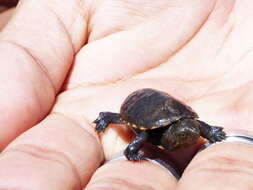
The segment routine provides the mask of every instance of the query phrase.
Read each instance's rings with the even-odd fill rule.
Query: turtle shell
[[[154,129],[160,127],[167,126],[176,121],[180,119],[185,117],[192,118],[198,118],[198,116],[192,109],[192,108],[183,103],[164,92],[152,89],[141,89],[132,93],[126,98],[121,107],[120,114],[122,119],[133,127],[141,130]]]

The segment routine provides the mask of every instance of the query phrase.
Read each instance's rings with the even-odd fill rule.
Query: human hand
[[[175,179],[162,169],[150,163],[133,163],[126,161],[113,161],[96,170],[103,158],[103,154],[98,139],[91,126],[99,111],[108,110],[117,112],[122,101],[131,91],[146,87],[161,89],[186,102],[194,108],[203,120],[229,128],[243,128],[250,131],[251,118],[246,114],[250,112],[250,85],[251,77],[248,71],[250,67],[248,55],[250,44],[250,33],[244,33],[251,23],[244,22],[238,26],[250,3],[241,3],[213,1],[186,3],[160,1],[151,9],[147,0],[147,13],[130,20],[131,14],[124,15],[124,10],[136,10],[131,8],[143,8],[143,4],[116,4],[120,1],[108,1],[100,4],[89,21],[89,32],[85,33],[87,26],[83,18],[86,13],[87,4],[70,9],[70,2],[49,3],[44,6],[26,1],[20,8],[14,19],[4,30],[1,35],[3,42],[2,59],[9,63],[2,72],[2,79],[6,95],[1,100],[5,105],[2,119],[4,135],[0,136],[2,148],[18,134],[46,116],[53,103],[71,64],[73,56],[78,51],[72,70],[52,111],[41,123],[24,133],[7,147],[1,155],[0,162],[2,169],[0,187],[22,187],[26,189],[80,189],[88,183],[87,189],[103,188],[112,189],[169,189],[196,189],[203,184],[211,184],[205,188],[213,189],[231,185],[227,183],[227,179],[234,180],[238,177],[245,180],[244,186],[238,188],[244,189],[250,185],[250,179],[244,169],[245,164],[251,163],[245,156],[251,152],[250,146],[232,143],[220,144],[199,153],[187,169],[178,185]],[[113,129],[102,138],[112,140],[104,144],[104,152],[110,153],[119,139],[112,138]],[[103,11],[117,14],[117,19],[113,20],[106,17]],[[44,75],[35,62],[39,61],[48,74]],[[33,4],[34,17],[27,15],[27,11]],[[234,151],[235,147],[239,147],[245,153],[238,155]],[[230,160],[234,165],[233,171],[226,169]],[[90,42],[80,50],[86,38]],[[239,67],[242,74],[238,80]],[[243,32],[245,41],[240,41]],[[13,31],[21,31],[14,36]],[[231,114],[236,112],[235,116],[231,119]],[[235,84],[230,82],[238,78]],[[22,100],[29,97],[29,102]],[[103,22],[107,19],[114,22]],[[220,166],[224,166],[224,170],[220,170]],[[43,20],[37,21],[43,15]],[[15,73],[13,78],[9,73]],[[13,82],[7,85],[5,81]],[[240,20],[235,24],[234,19]],[[126,5],[129,9],[122,9]],[[21,63],[17,66],[17,60]],[[214,179],[212,184],[210,178]],[[230,69],[235,65],[235,69]]]

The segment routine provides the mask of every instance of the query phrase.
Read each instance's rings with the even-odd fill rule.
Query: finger
[[[213,7],[214,1],[210,0],[208,1],[196,1],[191,5],[187,4],[182,7],[178,6],[168,8],[168,9],[149,21],[134,27],[129,30],[113,34],[102,39],[89,44],[82,49],[78,54],[71,75],[69,82],[69,87],[81,84],[107,83],[113,81],[124,79],[154,67],[165,61],[179,49],[183,47],[199,29],[208,16]],[[84,70],[86,74],[83,75]]]
[[[73,1],[50,1],[40,1],[27,0],[21,1],[8,25],[2,31],[0,35],[0,59],[2,63],[0,72],[1,88],[0,96],[1,114],[0,120],[1,124],[0,146],[0,150],[14,138],[23,131],[32,126],[42,119],[49,111],[55,99],[55,95],[58,91],[62,83],[71,64],[74,54],[84,41],[86,24],[84,7],[77,0]]]
[[[42,189],[59,189],[63,190],[76,189],[82,189],[88,181],[91,175],[99,165],[103,157],[102,150],[95,136],[85,131],[79,124],[72,120],[61,115],[54,115],[49,116],[42,122],[38,125],[24,133],[8,146],[0,156],[0,165],[1,169],[0,174],[0,189]],[[87,124],[82,123],[84,127]]]
[[[182,177],[179,183],[178,189],[183,190],[194,190],[200,188],[204,190],[218,189],[222,189],[239,190],[237,189],[249,190],[253,188],[252,183],[253,177],[253,162],[251,156],[248,156],[253,154],[253,149],[251,144],[235,143],[223,143],[210,147],[203,151],[198,154],[187,168]]]
[[[169,172],[162,168],[149,162],[144,161],[140,162],[136,162],[124,161],[112,161],[104,165],[97,170],[91,179],[89,183],[86,188],[86,190],[93,190],[98,189],[109,190],[113,189],[136,190],[144,190],[153,189],[162,190],[171,189],[171,190],[175,189],[177,181],[174,176],[172,176]]]

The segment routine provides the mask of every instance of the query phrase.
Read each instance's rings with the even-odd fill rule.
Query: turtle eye
[[[185,133],[180,133],[179,136],[179,138],[183,140],[183,139],[187,139],[185,138],[187,137]]]

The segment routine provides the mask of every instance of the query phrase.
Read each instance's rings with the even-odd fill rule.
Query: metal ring
[[[147,158],[143,159],[159,166],[169,172],[169,174],[170,174],[176,178],[177,179],[181,178],[180,177],[180,174],[171,166],[168,164],[161,162],[159,162],[159,161]],[[127,160],[125,156],[123,155],[118,155],[120,156],[115,156],[115,157],[109,160],[105,161],[105,163],[108,163],[112,161],[121,160]]]
[[[199,152],[207,148],[215,145],[218,144],[229,142],[239,142],[248,144],[253,145],[253,136],[242,133],[229,133],[231,134],[227,134],[225,140],[221,141],[222,142],[208,143],[204,144],[202,148],[200,148]],[[173,176],[177,179],[179,179],[181,175],[180,174],[178,171],[169,164],[165,162],[162,160],[157,160],[153,159],[145,158],[145,160],[153,163],[159,166],[167,171]],[[112,161],[121,160],[127,160],[125,156],[121,154],[119,155],[118,155],[109,160],[105,161],[105,163],[108,163]]]
[[[242,134],[230,133],[232,134],[227,135],[225,141],[226,142],[239,142],[246,143],[252,145],[253,145],[253,136],[251,136],[246,134]]]
[[[223,141],[214,143],[206,143],[202,149],[201,150],[205,149],[206,148],[217,144],[229,142],[239,142],[248,144],[253,145],[253,136],[245,134],[239,133],[229,133],[231,134],[227,134],[225,139]]]

